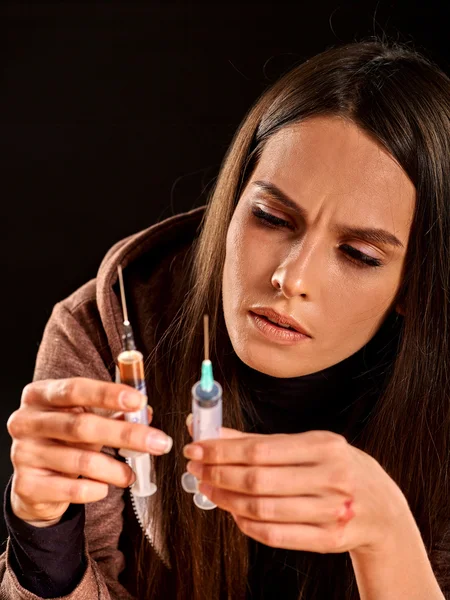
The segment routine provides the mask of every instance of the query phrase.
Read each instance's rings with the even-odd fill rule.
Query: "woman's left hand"
[[[196,442],[185,447],[184,454],[189,460],[187,470],[200,480],[200,491],[221,508],[230,512],[243,533],[269,546],[322,553],[337,553],[359,550],[363,553],[382,550],[387,542],[400,528],[405,516],[411,515],[407,501],[400,489],[376,460],[366,453],[349,444],[343,436],[327,431],[311,431],[295,434],[254,435],[223,428],[223,436],[219,439]]]

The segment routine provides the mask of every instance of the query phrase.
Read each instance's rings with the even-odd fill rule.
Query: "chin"
[[[292,356],[289,356],[285,349],[273,349],[261,347],[253,343],[241,341],[233,345],[236,353],[240,360],[248,366],[253,369],[270,376],[280,378],[284,378],[297,377],[308,374],[318,369],[309,369],[307,364],[300,365],[300,360],[292,361]]]

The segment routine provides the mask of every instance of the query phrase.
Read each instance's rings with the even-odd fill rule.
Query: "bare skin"
[[[373,337],[392,308],[404,312],[394,303],[401,281],[415,201],[415,187],[395,160],[372,139],[353,124],[340,118],[319,117],[279,131],[267,144],[239,200],[228,231],[223,280],[223,304],[226,324],[234,350],[243,362],[264,373],[281,378],[301,376],[327,368],[354,354]],[[256,435],[230,430],[221,439],[197,441],[184,447],[188,471],[201,481],[199,489],[219,507],[230,512],[243,533],[269,546],[322,553],[352,552],[352,557],[389,555],[406,533],[414,542],[417,556],[423,557],[423,546],[414,520],[402,491],[373,457],[348,443],[344,436],[328,431],[310,431],[298,434]],[[302,336],[254,315],[267,308],[289,319],[308,335]],[[434,590],[430,566],[422,578]]]
[[[414,186],[389,154],[353,125],[336,118],[317,118],[280,132],[270,140],[252,177],[241,197],[229,228],[223,284],[223,299],[226,323],[233,346],[242,360],[260,371],[280,377],[296,376],[317,371],[340,361],[358,350],[373,336],[393,302],[400,281],[414,204]],[[162,455],[168,437],[155,429],[110,419],[98,412],[125,410],[119,399],[126,386],[79,378],[65,380],[36,382],[24,388],[20,409],[9,418],[8,430],[13,439],[11,454],[14,470],[11,500],[13,511],[25,521],[44,526],[56,523],[71,503],[94,502],[106,496],[109,484],[127,488],[135,477],[127,465],[101,453],[102,446],[148,451]],[[264,338],[249,321],[248,310],[262,304],[294,317],[309,330],[311,337],[295,345],[281,345]],[[398,237],[401,246],[394,247],[336,234],[332,228],[337,224],[355,227],[378,227]],[[296,203],[289,210],[279,200],[257,191],[255,183],[261,179],[277,186]],[[359,266],[356,260],[342,253],[344,243],[382,262],[380,267]],[[269,227],[251,213],[255,207],[283,220],[288,225]],[[145,438],[149,434],[162,437],[159,445],[145,446]],[[306,218],[301,218],[296,206],[305,209]]]
[[[393,305],[400,284],[415,201],[415,188],[405,173],[388,152],[352,123],[336,117],[316,117],[295,126],[282,129],[269,140],[257,166],[240,198],[228,230],[223,280],[223,303],[226,325],[235,351],[242,361],[257,370],[276,377],[294,377],[316,372],[339,362],[355,353],[373,337]],[[252,307],[269,307],[300,322],[312,336],[294,345],[283,345],[267,339],[258,331],[249,315]],[[395,236],[401,245],[395,246],[336,231],[337,226],[381,229]],[[256,181],[264,181],[276,186],[294,202],[291,208],[261,189]],[[375,267],[360,262],[348,253],[348,246],[382,263]],[[284,221],[286,225],[271,227],[255,214],[267,213]]]
[[[20,408],[9,417],[7,427],[12,439],[11,458],[14,468],[11,495],[11,508],[18,517],[35,526],[45,527],[57,523],[70,504],[95,502],[108,496],[108,483],[123,488],[132,484],[136,477],[128,465],[100,452],[103,446],[141,451],[157,455],[164,454],[171,446],[171,438],[157,429],[143,425],[125,422],[123,412],[136,410],[147,402],[146,397],[125,385],[82,378],[57,379],[31,383],[24,388]],[[129,407],[125,403],[127,398],[133,402]],[[152,413],[150,407],[149,414],[150,422]]]

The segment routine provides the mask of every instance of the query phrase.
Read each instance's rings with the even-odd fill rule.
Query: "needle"
[[[129,323],[125,296],[123,278],[121,265],[118,265],[118,270],[120,289],[121,294],[122,306],[124,318],[124,324]]]
[[[209,317],[206,313],[203,320],[204,322],[204,346],[205,356],[204,360],[209,360]]]
[[[123,277],[121,265],[118,265],[118,272],[120,287],[121,297],[124,320],[123,322],[124,328],[122,336],[122,339],[124,350],[136,350],[132,328],[130,323],[128,319],[128,315],[125,296]]]

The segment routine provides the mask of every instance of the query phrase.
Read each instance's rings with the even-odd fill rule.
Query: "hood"
[[[121,339],[123,319],[117,271],[118,264],[122,266],[129,319],[132,325],[137,348],[143,353],[145,358],[152,349],[159,334],[168,324],[172,310],[177,308],[183,295],[179,294],[177,288],[184,262],[200,227],[204,211],[204,206],[169,218],[144,230],[119,241],[109,250],[100,266],[96,281],[96,299],[99,313],[113,358],[117,357],[122,349]],[[158,492],[148,497],[136,497],[130,488],[129,492],[134,513],[147,539],[166,566],[170,568],[169,555],[159,523],[154,517],[159,499]],[[137,459],[126,458],[127,463],[133,468]],[[119,371],[116,366],[116,382],[120,381]],[[154,469],[154,462],[150,456],[150,468]]]
[[[161,280],[171,275],[163,270],[171,269],[175,261],[182,259],[190,247],[199,229],[204,213],[204,206],[185,213],[176,215],[121,240],[111,247],[105,256],[99,268],[96,280],[96,299],[100,317],[114,358],[121,352],[121,338],[123,318],[118,287],[118,279],[117,266],[122,265],[127,305],[135,335],[139,337],[145,348],[138,348],[145,354],[145,350],[150,350],[152,328],[147,333],[142,333],[143,317],[151,319],[153,306],[160,304],[152,294],[154,290],[158,290],[158,299],[163,300],[161,290],[163,286]]]

